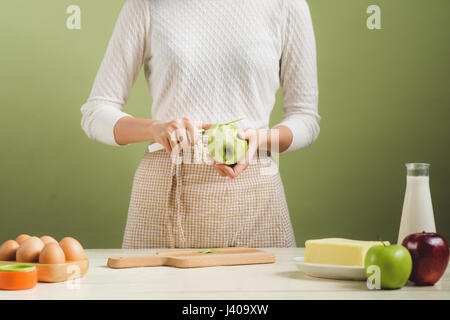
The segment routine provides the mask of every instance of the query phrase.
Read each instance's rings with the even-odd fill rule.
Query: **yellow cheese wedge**
[[[383,242],[379,241],[362,241],[339,238],[328,238],[324,239],[307,240],[304,247],[306,247],[304,261],[309,263],[337,265],[354,266],[364,266],[364,259],[367,252],[372,246],[379,245],[383,245]],[[389,245],[389,242],[384,241],[384,245]]]

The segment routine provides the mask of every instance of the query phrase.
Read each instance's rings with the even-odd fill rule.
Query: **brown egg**
[[[2,244],[0,248],[0,261],[14,261],[16,258],[16,252],[19,247],[19,244],[14,240],[8,240]]]
[[[58,243],[49,243],[44,246],[44,247],[41,252],[39,258],[39,263],[46,264],[60,264],[65,263],[65,257],[64,253],[62,249],[59,245]]]
[[[31,237],[27,234],[22,234],[20,235],[16,238],[16,242],[20,245],[26,240]]]
[[[43,235],[45,236],[40,237],[41,241],[45,244],[52,243],[58,243],[57,240],[56,240],[52,237],[47,235]]]
[[[83,248],[79,242],[75,239],[71,237],[64,237],[59,243],[60,246],[64,252],[67,261],[73,261],[82,260],[84,257],[84,252]]]
[[[35,237],[30,237],[30,238],[24,241],[17,250],[16,255],[16,260],[19,262],[37,262],[39,258],[40,253],[44,246],[44,244],[39,238]]]

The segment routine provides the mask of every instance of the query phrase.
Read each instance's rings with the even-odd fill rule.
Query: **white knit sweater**
[[[242,117],[246,119],[237,125],[243,128],[268,128],[269,118],[275,102],[275,95],[281,83],[284,95],[283,107],[285,112],[282,124],[291,129],[294,139],[287,152],[302,148],[312,143],[319,135],[318,93],[315,38],[308,5],[305,0],[127,0],[121,11],[88,100],[82,107],[82,127],[90,138],[112,145],[117,145],[113,131],[115,123],[123,116],[131,116],[122,111],[134,83],[143,65],[145,69],[145,75],[153,102],[151,118],[168,121],[176,118],[187,117],[203,123],[222,123]]]

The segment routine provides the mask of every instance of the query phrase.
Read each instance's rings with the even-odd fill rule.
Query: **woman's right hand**
[[[153,132],[153,139],[164,147],[167,153],[178,152],[182,149],[186,149],[196,144],[199,138],[198,129],[202,128],[202,124],[197,124],[192,120],[186,117],[177,119],[168,122],[160,121],[154,123]]]

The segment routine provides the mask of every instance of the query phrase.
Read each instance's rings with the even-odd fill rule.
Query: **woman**
[[[145,154],[136,172],[133,185],[123,244],[123,248],[174,247],[191,247],[204,248],[237,246],[260,247],[296,247],[282,183],[278,172],[269,174],[263,170],[271,165],[270,151],[289,152],[303,148],[312,143],[319,134],[318,95],[315,40],[308,5],[304,0],[169,0],[128,0],[122,9],[89,98],[82,108],[82,127],[90,138],[115,146],[147,141],[158,142],[164,146],[164,150]],[[240,137],[249,141],[248,151],[245,158],[233,167],[218,163],[174,161],[171,155],[192,157],[205,148],[205,139],[199,137],[198,128],[208,128],[211,124],[231,121],[242,116],[246,118],[239,123]],[[153,102],[151,119],[138,119],[122,111],[142,65]],[[283,121],[272,129],[268,129],[269,119],[280,83],[283,87],[285,115]]]

